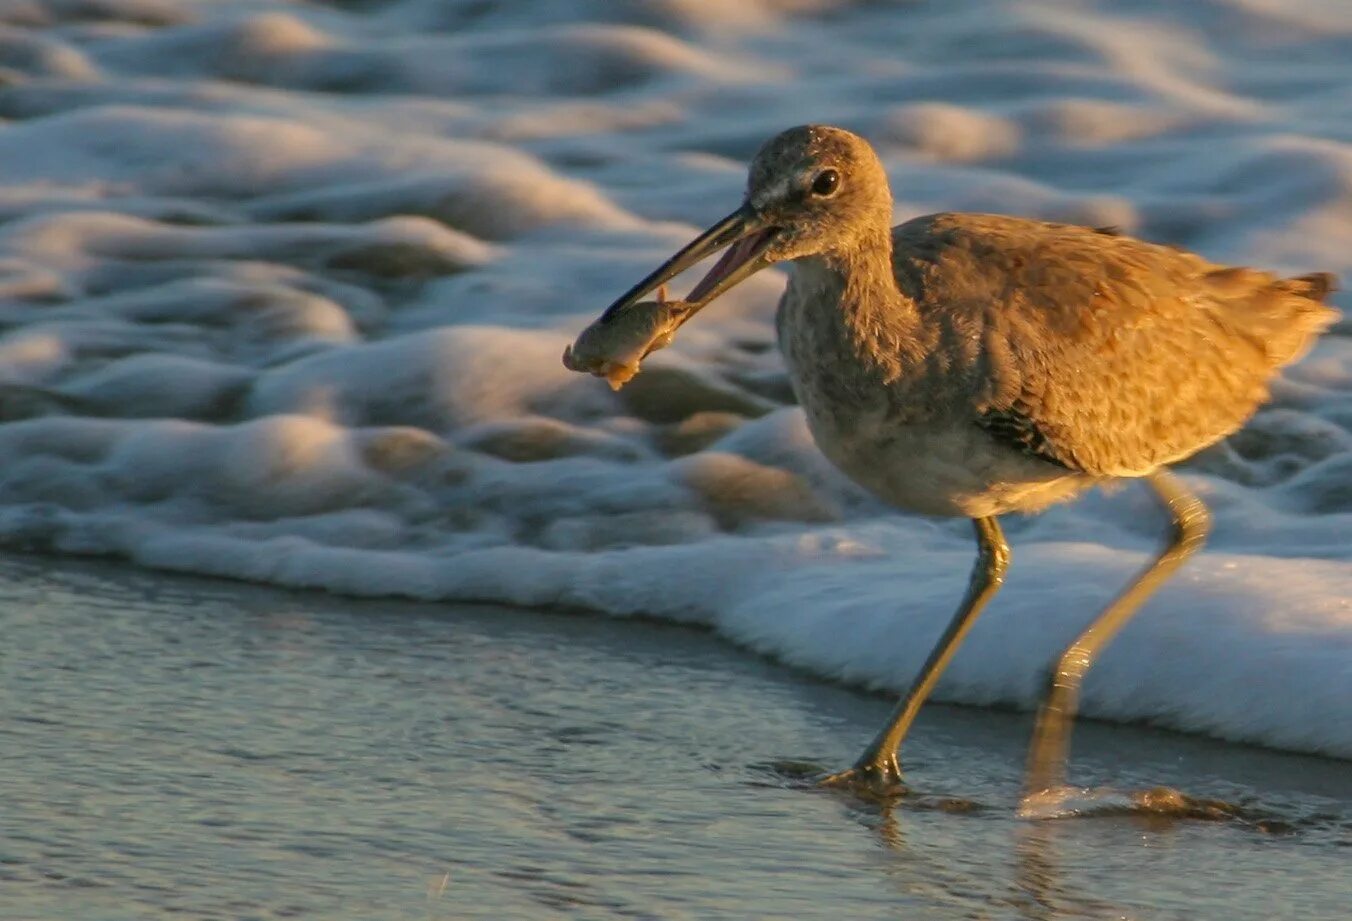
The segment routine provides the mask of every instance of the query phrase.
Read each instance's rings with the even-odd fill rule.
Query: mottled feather
[[[1337,314],[1319,302],[1333,287],[1331,275],[1284,279],[1254,269],[1217,266],[1195,254],[1089,228],[995,215],[943,213],[916,219],[893,229],[893,263],[900,292],[914,301],[923,325],[935,327],[941,339],[980,342],[964,369],[971,420],[1010,446],[1074,470],[1098,476],[1138,475],[1189,455],[1236,430],[1268,396],[1268,381],[1275,369],[1298,358]],[[955,369],[942,368],[950,382]]]

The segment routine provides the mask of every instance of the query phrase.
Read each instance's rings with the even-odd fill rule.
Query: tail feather
[[[1284,280],[1283,284],[1289,291],[1311,300],[1322,303],[1331,293],[1338,290],[1338,281],[1336,276],[1330,273],[1318,272]]]
[[[1294,278],[1278,279],[1264,272],[1242,267],[1231,267],[1208,272],[1207,281],[1221,311],[1218,317],[1232,332],[1247,340],[1260,350],[1270,368],[1280,367],[1296,361],[1313,345],[1316,338],[1337,320],[1339,313],[1321,301],[1337,288],[1335,276],[1325,273],[1315,273]]]
[[[1282,280],[1274,286],[1284,297],[1275,298],[1278,327],[1273,329],[1266,344],[1269,356],[1275,366],[1283,366],[1298,360],[1313,346],[1316,339],[1340,318],[1339,312],[1324,303],[1324,299],[1338,289],[1336,275],[1320,272]]]

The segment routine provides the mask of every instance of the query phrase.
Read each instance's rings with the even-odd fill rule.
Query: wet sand
[[[560,613],[347,599],[32,557],[0,557],[4,758],[0,762],[0,917],[35,919],[264,918],[387,919],[644,918],[1194,919],[1341,918],[1352,901],[1352,773],[1346,764],[1132,727],[1085,723],[1076,736],[1073,779],[1137,790],[1162,784],[1241,806],[1243,818],[1212,821],[1113,816],[1033,822],[1015,816],[1029,715],[939,706],[928,708],[904,754],[916,796],[890,808],[804,787],[770,765],[796,760],[831,768],[848,762],[886,714],[890,701],[820,682],[737,649],[707,632],[665,624]]]

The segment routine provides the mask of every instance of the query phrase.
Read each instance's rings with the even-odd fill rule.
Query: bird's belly
[[[848,415],[808,411],[809,426],[822,453],[853,480],[892,506],[917,513],[942,516],[985,517],[1014,512],[1032,512],[1072,497],[1094,484],[1095,480],[999,445],[977,426],[936,423],[900,424],[854,406]]]

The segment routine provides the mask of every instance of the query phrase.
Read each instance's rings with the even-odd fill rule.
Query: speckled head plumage
[[[611,305],[601,317],[606,322],[672,278],[717,251],[726,251],[688,297],[692,317],[703,305],[760,270],[779,262],[864,247],[888,238],[892,202],[885,171],[873,148],[862,138],[844,129],[820,125],[806,125],[787,129],[768,141],[756,154],[749,169],[747,192],[742,206],[703,233]]]
[[[765,255],[773,262],[803,257],[853,244],[860,236],[887,230],[891,222],[892,200],[884,167],[868,141],[844,129],[821,125],[804,125],[785,130],[762,145],[749,167],[746,203],[768,225],[778,230]]]

